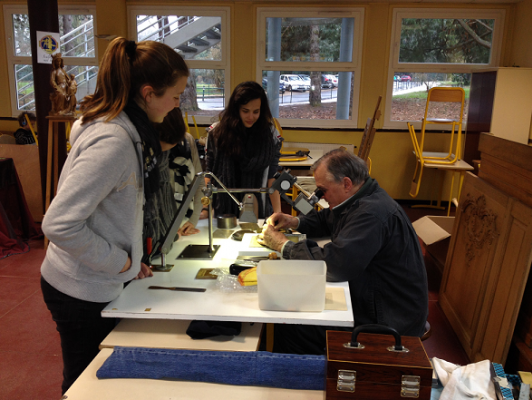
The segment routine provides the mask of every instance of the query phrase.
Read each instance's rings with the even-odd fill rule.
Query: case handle
[[[408,352],[408,349],[404,348],[401,343],[401,338],[398,332],[393,328],[387,326],[376,324],[369,324],[356,327],[353,331],[352,335],[351,342],[344,344],[344,347],[351,348],[363,349],[365,347],[357,341],[358,334],[362,332],[368,333],[381,334],[386,334],[393,335],[395,339],[395,346],[387,348],[391,351]]]

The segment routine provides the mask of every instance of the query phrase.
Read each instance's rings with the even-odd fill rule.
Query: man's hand
[[[187,236],[199,233],[200,232],[198,228],[197,230],[194,225],[191,223],[187,221],[178,231],[178,234],[182,236]]]
[[[284,234],[276,230],[272,225],[268,224],[263,227],[263,231],[259,236],[259,243],[263,244],[272,249],[280,252],[285,242],[289,241]]]
[[[275,230],[286,229],[296,229],[298,225],[298,219],[289,215],[282,213],[274,213],[268,218],[267,223],[268,226],[272,226]]]
[[[141,279],[153,276],[153,272],[152,271],[146,264],[142,263],[141,262],[141,267],[140,271],[136,277],[134,278],[135,280],[140,279]]]

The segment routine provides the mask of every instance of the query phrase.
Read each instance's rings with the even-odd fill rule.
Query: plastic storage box
[[[325,298],[326,266],[325,261],[293,260],[268,260],[258,262],[257,278],[259,305],[260,310],[320,312],[324,310]]]

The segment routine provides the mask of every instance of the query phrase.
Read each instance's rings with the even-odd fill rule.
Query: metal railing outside
[[[225,88],[223,87],[196,87],[196,91],[198,99],[198,101],[201,97],[201,101],[205,102],[206,97],[208,99],[222,98],[222,107],[226,108],[225,107]],[[200,95],[201,92],[201,96]]]

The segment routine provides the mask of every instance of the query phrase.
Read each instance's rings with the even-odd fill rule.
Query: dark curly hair
[[[261,85],[253,81],[246,81],[238,85],[234,90],[231,96],[227,107],[220,115],[220,121],[213,131],[213,135],[216,141],[218,149],[225,154],[229,156],[239,156],[242,151],[242,139],[246,129],[241,120],[240,115],[240,107],[256,99],[261,99],[260,114],[258,119],[252,127],[254,138],[258,143],[269,143],[271,136],[271,127],[273,123],[273,119],[265,92]]]
[[[27,122],[25,117],[27,114],[30,121],[36,121],[36,115],[30,112],[21,112],[17,118],[20,126],[27,126]]]

